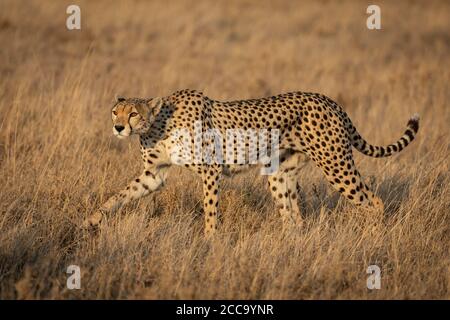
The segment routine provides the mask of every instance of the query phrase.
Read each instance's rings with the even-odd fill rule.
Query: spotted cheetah
[[[113,134],[119,138],[127,137],[133,134],[139,135],[144,168],[142,174],[121,191],[107,200],[101,207],[84,221],[84,227],[97,227],[102,220],[105,214],[114,212],[124,204],[147,195],[160,188],[164,185],[169,167],[174,164],[172,154],[179,144],[180,137],[172,134],[181,128],[191,134],[199,130],[213,129],[224,136],[229,129],[278,131],[277,146],[272,151],[279,159],[278,169],[268,176],[269,187],[282,218],[283,226],[300,224],[302,220],[298,203],[298,182],[299,172],[305,162],[311,160],[320,168],[331,185],[352,203],[363,208],[383,211],[383,202],[367,187],[355,165],[352,153],[352,147],[366,155],[374,157],[386,157],[402,151],[416,136],[419,126],[419,118],[417,114],[410,119],[403,135],[397,142],[387,146],[373,146],[362,138],[341,106],[326,96],[316,93],[292,92],[265,98],[223,102],[210,99],[201,92],[193,90],[181,90],[163,98],[159,97],[147,99],[135,98],[118,98],[112,110]],[[227,175],[249,164],[248,156],[245,163],[202,162],[181,164],[199,175],[203,182],[205,233],[209,237],[217,228],[219,182],[222,175]],[[242,149],[250,149],[250,142],[246,140],[236,144],[221,144],[218,149],[235,155]],[[215,141],[206,139],[201,144],[202,148],[207,148]],[[191,143],[195,144],[197,138],[189,138]]]

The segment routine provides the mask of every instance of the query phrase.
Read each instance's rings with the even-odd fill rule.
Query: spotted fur
[[[213,100],[195,90],[182,90],[163,98],[144,99],[130,98],[118,99],[113,109],[113,132],[119,137],[136,134],[140,136],[141,151],[144,168],[143,173],[120,192],[112,197],[97,211],[85,220],[84,226],[97,226],[106,213],[111,213],[130,201],[149,194],[163,186],[167,176],[167,170],[173,163],[171,156],[173,150],[179,142],[172,134],[177,129],[187,128],[189,132],[194,133],[197,125],[203,130],[214,127],[225,137],[227,129],[256,129],[279,130],[280,164],[278,171],[268,178],[270,190],[281,214],[284,225],[300,224],[302,220],[298,203],[298,186],[299,171],[308,160],[312,160],[322,171],[331,185],[352,203],[358,206],[374,210],[383,210],[383,203],[369,188],[362,178],[355,165],[352,153],[352,146],[366,155],[376,157],[385,157],[401,151],[415,138],[419,127],[419,119],[416,114],[408,122],[406,131],[398,141],[388,146],[373,146],[362,138],[343,109],[336,102],[321,94],[315,93],[293,92],[265,98],[224,102]],[[205,234],[212,234],[217,228],[218,199],[220,178],[223,174],[228,174],[242,166],[238,164],[202,163],[183,165],[198,174],[203,182],[203,199],[205,218]],[[223,144],[223,154],[230,147],[235,155],[243,147],[248,153],[248,140],[244,143],[232,146]],[[202,147],[208,147],[212,141],[205,140]]]

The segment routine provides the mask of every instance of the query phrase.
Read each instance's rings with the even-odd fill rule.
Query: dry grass
[[[117,2],[103,1],[79,1],[82,12],[82,31],[65,30],[66,7],[71,1],[2,1],[0,13],[0,189],[0,298],[121,298],[157,298],[344,299],[386,299],[449,298],[450,188],[449,161],[450,6],[447,1],[381,2],[383,31],[368,31],[365,26],[367,2],[317,1],[306,2],[238,1],[190,2],[154,1]],[[364,138],[375,144],[386,144],[398,139],[410,114],[418,112],[423,116],[418,139],[400,155],[385,159],[372,159],[355,153],[359,169],[386,203],[386,214],[382,226],[374,232],[372,223],[330,189],[319,171],[311,165],[299,178],[303,188],[305,227],[299,233],[281,237],[281,225],[262,179],[255,171],[224,181],[221,206],[223,224],[217,237],[211,242],[203,240],[200,181],[188,172],[175,167],[165,189],[122,210],[95,236],[84,234],[77,228],[84,217],[141,171],[137,138],[121,141],[112,137],[109,111],[115,94],[142,96],[165,95],[182,88],[196,88],[217,99],[258,97],[293,90],[315,91],[329,95],[343,104]],[[71,263],[82,267],[82,290],[66,290],[66,269]],[[366,267],[374,263],[382,268],[382,290],[366,289]]]

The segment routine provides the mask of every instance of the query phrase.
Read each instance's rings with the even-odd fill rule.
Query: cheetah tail
[[[407,124],[407,128],[402,137],[398,141],[393,144],[386,146],[374,146],[365,141],[359,134],[353,126],[352,141],[352,145],[359,151],[366,155],[374,157],[386,157],[390,156],[395,153],[402,151],[405,147],[413,141],[418,131],[419,127],[419,116],[416,112],[410,119]]]

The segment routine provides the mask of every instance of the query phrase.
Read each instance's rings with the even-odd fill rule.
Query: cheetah
[[[383,211],[384,207],[381,199],[374,194],[363,180],[355,165],[352,153],[352,146],[367,156],[378,157],[388,157],[403,150],[415,137],[419,128],[419,116],[416,114],[409,119],[406,130],[398,141],[387,146],[373,146],[363,139],[342,107],[326,96],[318,93],[292,92],[264,98],[223,102],[211,99],[201,92],[194,90],[180,90],[168,96],[145,99],[141,98],[117,98],[112,110],[113,134],[119,138],[124,138],[134,134],[139,135],[142,158],[144,168],[142,174],[131,182],[127,187],[110,198],[83,222],[84,228],[96,228],[105,216],[116,211],[123,205],[147,195],[161,188],[166,181],[168,169],[173,165],[181,165],[201,176],[203,185],[204,232],[207,237],[215,233],[218,227],[219,184],[222,176],[231,174],[249,166],[249,156],[242,162],[223,163],[218,161],[179,163],[172,158],[173,150],[179,147],[180,136],[173,133],[181,128],[191,134],[199,130],[201,134],[207,129],[213,129],[224,137],[228,129],[263,130],[270,132],[278,132],[276,149],[270,151],[279,158],[277,170],[268,175],[269,188],[282,219],[283,226],[301,224],[302,221],[298,198],[298,178],[302,167],[310,160],[321,169],[330,185],[353,204],[365,209]],[[250,147],[249,141],[245,140],[237,144],[222,143],[218,149],[233,155]],[[201,142],[202,149],[210,147],[215,141],[206,139]],[[191,135],[188,139],[194,145],[197,141]],[[192,150],[197,156],[204,151]]]

